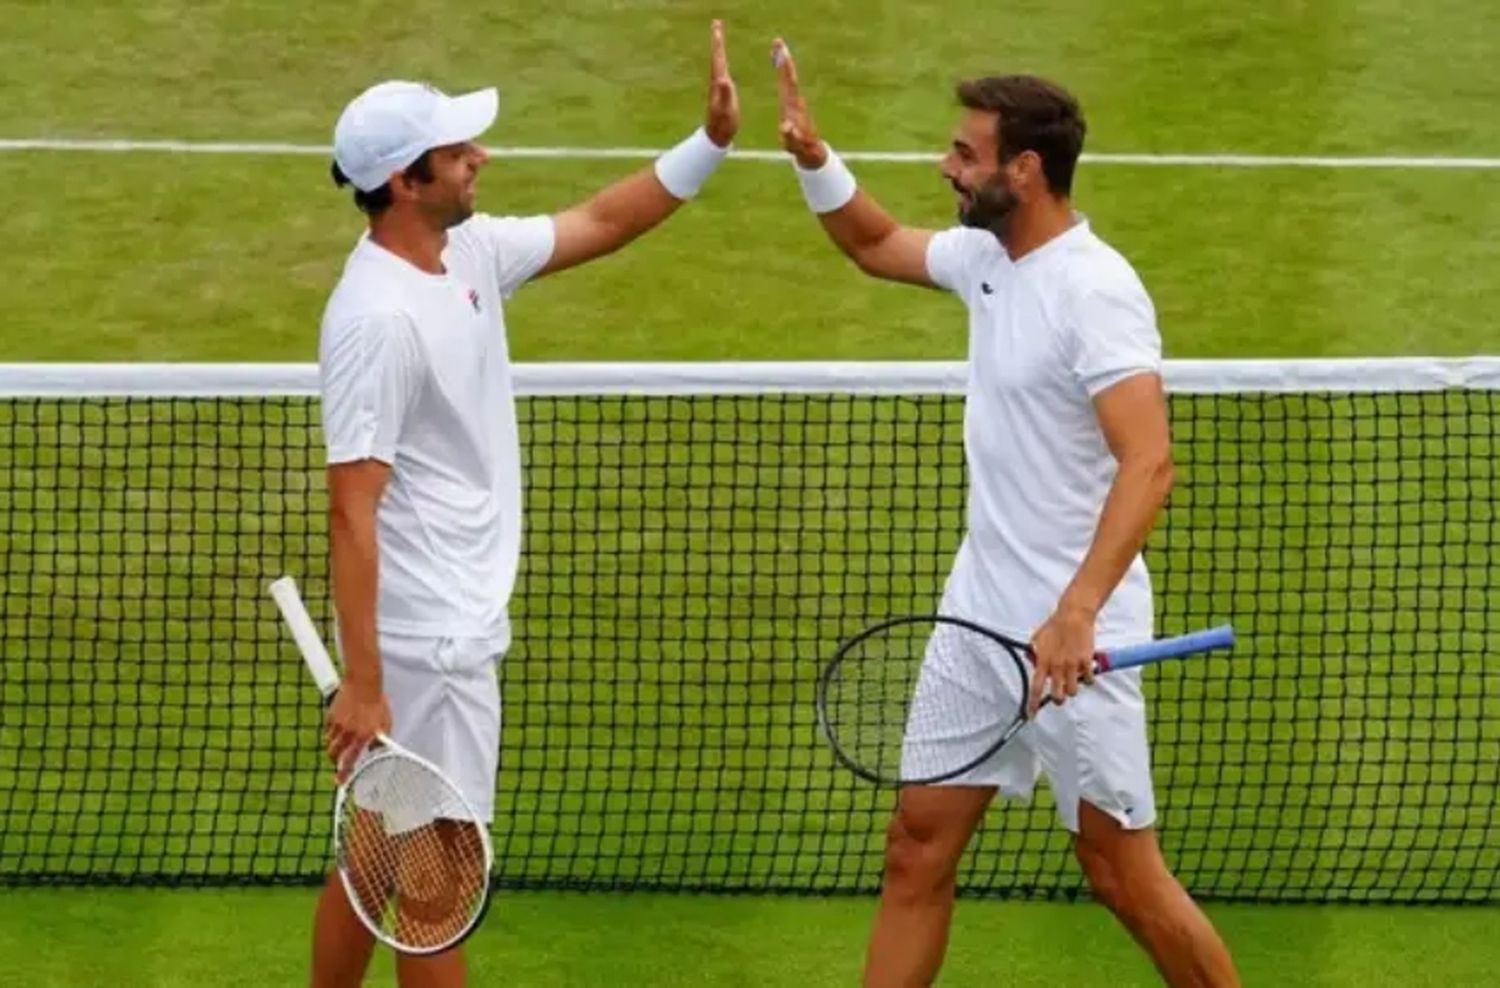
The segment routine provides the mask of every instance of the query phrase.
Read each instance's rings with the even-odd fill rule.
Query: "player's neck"
[[[447,241],[447,231],[433,228],[424,222],[420,216],[404,211],[390,210],[370,222],[370,239],[389,252],[405,260],[423,272],[434,275],[445,274],[445,269],[441,257]]]
[[[1071,229],[1079,221],[1070,200],[1065,198],[1053,198],[1049,196],[1041,200],[1020,205],[1015,211],[1001,239],[1012,261],[1018,261],[1023,257]]]

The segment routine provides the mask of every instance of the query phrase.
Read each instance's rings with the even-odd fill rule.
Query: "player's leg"
[[[867,953],[865,980],[867,986],[927,985],[936,977],[946,950],[958,862],[972,834],[997,791],[1018,796],[1030,795],[1037,773],[1036,757],[1021,737],[971,771],[942,785],[903,788],[887,833],[883,890]],[[972,761],[990,748],[1021,701],[1023,689],[1013,666],[996,667],[985,649],[963,647],[968,638],[947,639],[936,634],[930,640],[908,716],[902,748],[902,772],[908,778],[926,777]]]
[[[928,985],[935,979],[946,949],[954,901],[956,871],[961,855],[996,790],[993,786],[920,786],[903,789],[887,832],[883,890],[867,953],[864,981],[866,988]]]
[[[398,988],[463,988],[467,983],[467,968],[463,946],[459,945],[439,954],[426,956],[397,955],[396,969]]]
[[[445,820],[436,824],[439,840],[448,845],[460,845],[462,850],[446,852],[447,860],[464,862],[473,866],[443,876],[446,894],[432,919],[448,928],[440,931],[445,938],[454,934],[452,927],[453,907],[456,902],[472,900],[475,884],[489,879],[482,867],[482,846],[473,822]],[[463,944],[439,954],[421,958],[399,955],[397,961],[397,977],[400,988],[462,988],[467,982],[467,966]],[[467,916],[466,907],[460,914]]]
[[[1062,707],[1045,710],[1031,726],[1031,738],[1057,797],[1059,815],[1074,838],[1075,851],[1095,897],[1108,908],[1150,955],[1170,985],[1237,985],[1227,951],[1207,920],[1172,875],[1160,853],[1153,827],[1156,815],[1144,702],[1138,671],[1124,670],[1099,678]]]
[[[349,839],[344,852],[357,859],[349,870],[353,877],[353,900],[337,869],[329,873],[315,912],[312,974],[311,982],[314,988],[361,985],[375,942],[374,937],[359,917],[356,905],[369,917],[383,916],[393,890],[389,882],[379,883],[372,877],[386,873],[373,862],[389,860],[392,853],[387,835],[374,815],[355,810],[350,820]]]
[[[412,703],[421,719],[413,719],[411,731],[403,733],[398,700],[392,695],[393,719],[398,741],[437,764],[456,782],[482,819],[477,824],[487,827],[493,815],[501,719],[496,649],[480,641],[444,639],[434,643],[426,654],[416,649],[404,649],[390,666],[400,680],[433,678],[439,688],[425,691],[419,682],[411,683],[410,694],[427,698],[426,702]],[[468,975],[463,945],[426,957],[399,956],[396,964],[399,988],[463,988]],[[471,823],[453,823],[443,827],[442,839],[478,843]],[[487,875],[454,876],[456,881],[489,880]]]
[[[1085,800],[1079,804],[1079,830],[1074,847],[1093,891],[1148,952],[1167,983],[1175,988],[1186,986],[1226,988],[1240,983],[1228,950],[1211,923],[1173,875],[1162,857],[1154,828],[1126,829],[1118,820]]]
[[[326,880],[316,908],[314,924],[312,969],[310,983],[313,988],[356,988],[362,983],[376,940],[354,912],[337,871],[332,871]]]

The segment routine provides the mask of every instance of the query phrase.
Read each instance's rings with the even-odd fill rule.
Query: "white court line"
[[[1487,170],[1500,169],[1500,158],[1466,157],[1365,157],[1219,154],[1084,153],[1082,160],[1087,163],[1142,166],[1248,168],[1361,168]],[[0,138],[0,152],[43,151],[118,153],[155,153],[330,156],[329,146],[288,143],[207,142],[107,139]],[[554,160],[654,159],[663,149],[620,147],[594,148],[572,147],[497,147],[488,149],[494,157]],[[851,162],[934,163],[939,156],[931,152],[840,151],[841,156]],[[785,163],[784,151],[747,149],[733,151],[734,159]]]

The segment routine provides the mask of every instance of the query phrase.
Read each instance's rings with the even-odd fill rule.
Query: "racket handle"
[[[325,699],[331,696],[339,686],[340,678],[315,626],[300,597],[294,580],[289,574],[272,582],[268,589],[278,606],[286,623],[319,690]]]
[[[1234,642],[1234,630],[1229,624],[1178,636],[1160,639],[1101,652],[1096,655],[1097,670],[1101,672],[1143,665],[1171,658],[1176,658],[1211,650],[1231,647]]]

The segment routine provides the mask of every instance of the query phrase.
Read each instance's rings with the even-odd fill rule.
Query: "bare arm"
[[[1092,682],[1095,626],[1099,612],[1145,543],[1172,487],[1174,477],[1166,401],[1160,376],[1154,373],[1137,374],[1104,390],[1093,399],[1103,435],[1118,465],[1088,552],[1050,619],[1031,638],[1036,664],[1028,700],[1028,715],[1034,715],[1048,687],[1055,703],[1076,694],[1079,682]]]
[[[864,272],[877,278],[933,287],[925,256],[934,232],[900,225],[867,193],[855,189],[852,199],[836,208],[816,212],[829,238]],[[783,145],[795,158],[804,181],[809,173],[816,173],[815,180],[831,187],[843,182],[852,187],[852,182],[841,162],[832,159],[828,145],[821,140],[800,88],[795,63],[784,41],[777,39],[773,47],[773,60],[777,66],[781,121],[780,132]]]
[[[384,697],[376,620],[378,557],[376,534],[376,510],[392,468],[373,458],[354,462],[331,465],[327,470],[330,501],[330,546],[334,601],[345,673],[340,691],[328,715],[326,746],[336,765],[344,766],[347,758],[363,749],[376,732],[390,729],[390,716]]]
[[[554,216],[555,244],[552,256],[537,276],[554,273],[612,253],[663,222],[696,192],[696,186],[719,164],[738,131],[740,116],[736,87],[730,74],[722,22],[714,20],[711,31],[711,61],[707,112],[702,135],[696,134],[655,164],[613,184],[584,202]]]
[[[1090,549],[1061,600],[1060,607],[1080,608],[1096,616],[1143,547],[1172,488],[1174,476],[1166,402],[1161,378],[1155,374],[1137,374],[1097,394],[1094,403],[1104,437],[1118,464],[1116,476],[1106,499]]]
[[[928,271],[926,258],[933,231],[901,226],[867,193],[860,190],[844,208],[817,217],[830,238],[865,274],[883,279],[935,288]]]
[[[652,168],[647,168],[609,186],[581,204],[554,216],[555,244],[551,258],[539,273],[538,277],[564,270],[612,253],[664,221],[682,205],[683,201],[668,192]]]

